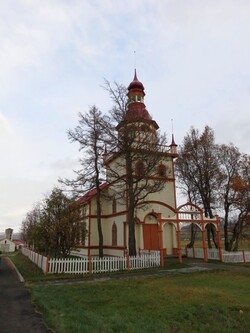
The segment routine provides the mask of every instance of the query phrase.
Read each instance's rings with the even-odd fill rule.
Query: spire
[[[135,69],[134,74],[134,78],[132,82],[129,84],[128,89],[129,91],[133,90],[137,90],[142,92],[143,96],[145,96],[144,89],[144,87],[142,83],[138,80],[136,68]]]
[[[171,146],[177,146],[177,144],[175,142],[174,138],[174,134],[172,134],[172,139]]]
[[[134,120],[152,120],[152,119],[148,112],[144,103],[144,95],[145,97],[144,87],[142,83],[138,80],[136,68],[135,67],[133,80],[130,84],[129,83],[127,97],[128,95],[128,104],[127,119]]]
[[[147,110],[145,105],[144,102],[144,97],[145,95],[143,83],[139,81],[137,74],[136,68],[135,67],[133,80],[130,84],[129,83],[127,97],[128,95],[128,108],[126,113],[124,117],[124,120],[131,122],[141,121],[142,122],[150,122],[152,125],[156,130],[159,128],[158,124],[154,121]],[[119,125],[118,123],[118,128],[122,125],[122,121]]]
[[[173,129],[173,119],[171,119],[172,127],[172,140],[170,145],[170,149],[172,154],[177,154],[177,146],[179,146],[175,143]]]
[[[134,77],[133,81],[139,81],[137,77],[136,67],[135,70]]]

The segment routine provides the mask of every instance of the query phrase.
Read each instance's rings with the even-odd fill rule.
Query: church
[[[143,201],[136,205],[134,212],[134,225],[136,250],[137,254],[150,251],[160,251],[164,255],[178,255],[181,263],[181,250],[180,233],[182,222],[194,222],[199,224],[203,237],[205,249],[205,225],[202,211],[197,207],[189,203],[178,208],[176,200],[175,160],[178,156],[176,144],[172,133],[172,141],[170,145],[165,148],[157,162],[158,164],[154,166],[155,170],[154,179],[163,180],[163,185],[160,190],[148,194]],[[122,157],[118,154],[106,154],[104,157],[104,164],[106,168],[106,181],[100,185],[101,193],[101,223],[103,235],[103,252],[104,256],[123,256],[128,253],[129,245],[129,225],[128,202],[126,186],[118,183],[120,189],[124,194],[123,200],[120,200],[116,197],[109,169],[116,169],[118,173],[126,173],[126,167],[120,168],[119,159]],[[125,119],[118,123],[116,128],[118,136],[127,131],[125,124],[129,124],[129,128],[135,129],[137,143],[145,140],[154,140],[159,127],[157,123],[151,116],[147,110],[144,101],[145,93],[143,84],[139,81],[135,70],[134,77],[128,88],[127,94],[128,100],[128,105],[126,112]],[[83,219],[88,233],[86,239],[82,241],[77,251],[79,255],[88,256],[98,256],[99,250],[99,244],[96,202],[96,189],[92,189],[78,200],[81,208]],[[143,168],[143,161],[137,161],[134,166],[134,177],[138,176]],[[213,221],[218,229],[218,221]]]

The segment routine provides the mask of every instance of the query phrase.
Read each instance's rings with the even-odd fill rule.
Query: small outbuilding
[[[0,251],[4,253],[7,252],[14,252],[16,248],[16,244],[12,241],[13,230],[9,228],[5,230],[5,238],[1,239],[0,240]]]
[[[14,252],[16,247],[15,243],[12,241],[6,238],[0,240],[0,251],[4,253],[7,252]]]

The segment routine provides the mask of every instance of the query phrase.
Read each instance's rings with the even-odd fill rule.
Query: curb
[[[6,257],[11,266],[13,267],[16,272],[20,282],[22,283],[26,282],[25,281],[23,277],[19,271],[16,267],[15,265],[9,257]]]

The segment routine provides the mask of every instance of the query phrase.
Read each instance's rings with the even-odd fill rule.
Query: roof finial
[[[172,139],[171,146],[177,146],[175,142],[174,137],[173,123],[173,119],[171,119],[172,134]]]
[[[134,67],[136,70],[136,51],[134,49]]]
[[[138,81],[136,69],[136,52],[134,49],[134,66],[135,70],[134,75],[134,81]]]

